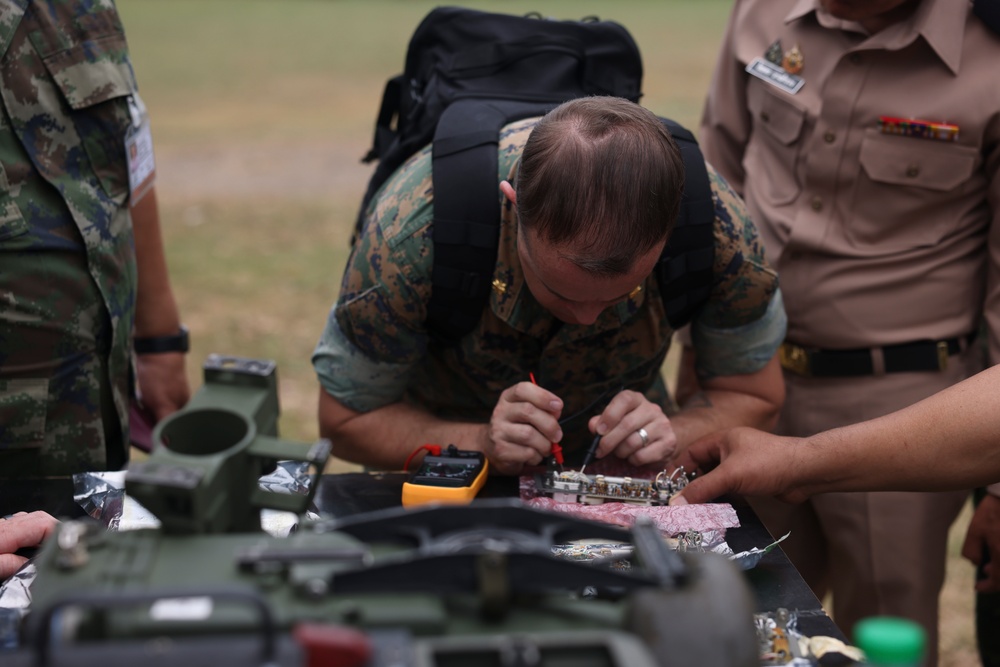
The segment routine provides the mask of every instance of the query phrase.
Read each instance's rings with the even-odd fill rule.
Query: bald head
[[[588,97],[564,103],[542,118],[533,130],[523,151],[517,181],[517,208],[521,224],[546,241],[563,247],[576,264],[598,275],[617,275],[627,272],[636,258],[663,244],[672,229],[679,207],[685,172],[678,147],[657,117],[651,111],[624,99],[609,97]]]

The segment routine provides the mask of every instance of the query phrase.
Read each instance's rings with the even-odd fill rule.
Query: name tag
[[[750,74],[793,95],[797,93],[805,83],[803,78],[789,73],[782,68],[762,58],[758,57],[748,64],[745,70]]]
[[[136,94],[129,99],[129,109],[132,116],[132,127],[125,138],[125,145],[128,162],[130,193],[130,205],[134,206],[146,193],[155,181],[155,163],[152,138],[148,116],[145,106]]]

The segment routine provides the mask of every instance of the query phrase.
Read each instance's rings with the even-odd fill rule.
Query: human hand
[[[20,512],[6,519],[0,519],[0,581],[12,576],[28,559],[14,553],[21,548],[37,546],[54,531],[55,527],[60,522],[42,510],[29,513]]]
[[[483,448],[491,465],[499,474],[518,474],[525,465],[539,465],[544,457],[551,454],[552,443],[562,440],[562,430],[558,422],[564,404],[558,396],[531,382],[521,382],[505,390],[498,401],[486,431],[486,441]]]
[[[985,550],[989,551],[990,561],[983,569],[986,578],[975,583],[976,592],[1000,592],[1000,497],[988,493],[978,505],[969,526],[962,551],[963,556],[978,566],[981,562]]]
[[[625,389],[615,396],[601,414],[591,418],[587,424],[591,432],[601,436],[596,458],[602,458],[611,454],[628,461],[633,467],[657,463],[667,464],[674,456],[677,448],[677,438],[669,419],[660,406],[647,400],[643,394]]]
[[[178,352],[159,353],[136,355],[136,374],[142,405],[150,411],[156,423],[182,408],[190,399],[190,390],[185,369],[185,354]]]
[[[755,429],[743,427],[716,432],[694,442],[679,455],[675,463],[684,466],[687,471],[702,472],[671,500],[671,504],[703,503],[728,493],[751,496],[775,496],[787,502],[801,502],[808,496],[795,483],[794,456],[801,442],[797,439],[772,435]]]

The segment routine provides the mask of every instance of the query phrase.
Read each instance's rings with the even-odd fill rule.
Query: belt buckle
[[[947,368],[949,353],[948,345],[947,341],[942,340],[937,342],[936,345],[937,356],[939,371],[943,371]]]
[[[779,349],[779,359],[782,367],[789,371],[802,376],[811,376],[808,354],[804,348],[790,343],[784,342]]]

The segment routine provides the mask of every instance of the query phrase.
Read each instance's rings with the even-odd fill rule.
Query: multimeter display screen
[[[482,468],[482,463],[478,458],[463,460],[459,458],[427,456],[417,470],[410,479],[411,484],[446,487],[463,487],[471,485]]]

